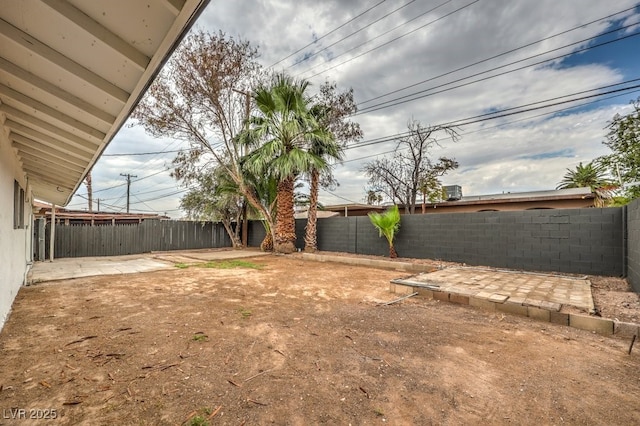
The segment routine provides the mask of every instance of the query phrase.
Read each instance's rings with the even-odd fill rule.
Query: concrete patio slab
[[[32,266],[27,278],[27,286],[42,282],[103,275],[115,275],[157,271],[167,269],[174,269],[176,263],[183,263],[194,264],[209,261],[254,257],[270,254],[254,250],[202,250],[171,252],[161,252],[119,256],[99,257],[62,258],[53,261],[35,262]]]

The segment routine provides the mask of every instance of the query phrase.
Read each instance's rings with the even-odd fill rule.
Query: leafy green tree
[[[244,144],[252,149],[243,161],[248,170],[257,175],[269,175],[278,179],[275,228],[272,232],[274,243],[274,251],[282,253],[292,253],[295,249],[294,188],[296,176],[314,169],[322,169],[326,164],[325,159],[309,151],[310,141],[330,143],[333,135],[320,125],[310,110],[310,100],[307,95],[308,82],[296,80],[283,74],[276,74],[269,83],[260,85],[255,91],[254,99],[258,112],[250,118],[250,127],[241,138]]]
[[[242,246],[239,234],[240,230],[239,222],[242,212],[243,198],[234,181],[227,176],[226,169],[217,166],[211,173],[199,175],[189,190],[186,195],[182,197],[180,204],[182,209],[186,211],[188,217],[192,220],[221,222],[230,238],[234,248]]]
[[[234,39],[222,33],[211,34],[198,30],[186,37],[150,87],[132,115],[148,134],[157,137],[167,137],[188,143],[189,148],[178,153],[173,162],[174,169],[172,175],[184,186],[190,188],[207,179],[203,177],[217,167],[222,167],[241,193],[254,208],[260,212],[260,216],[272,226],[273,220],[269,212],[254,195],[256,191],[244,181],[244,173],[239,163],[244,152],[238,141],[239,134],[244,130],[248,113],[252,107],[248,93],[265,76],[257,60],[259,52],[248,42]]]
[[[589,187],[593,191],[610,184],[610,183],[606,177],[607,172],[605,167],[602,165],[594,162],[590,162],[583,166],[582,161],[576,166],[575,170],[567,169],[567,172],[559,184],[556,189],[581,188]]]
[[[613,153],[599,158],[600,162],[609,168],[612,175],[618,177],[623,185],[625,196],[629,199],[634,199],[640,197],[640,178],[640,97],[631,103],[634,109],[631,113],[624,115],[616,114],[609,123],[608,127],[609,131],[603,144],[610,148]]]
[[[401,219],[398,206],[394,205],[383,213],[371,212],[368,215],[371,222],[378,231],[380,237],[384,236],[388,240],[390,254],[390,258],[396,258],[398,256],[393,243],[395,236],[400,227],[400,221]]]

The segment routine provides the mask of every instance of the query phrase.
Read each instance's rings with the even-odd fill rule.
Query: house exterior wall
[[[0,328],[1,330],[10,312],[11,306],[21,286],[23,285],[31,257],[31,232],[32,228],[30,203],[31,197],[19,163],[17,157],[4,133],[0,131],[0,260],[1,264],[0,271]],[[16,180],[25,191],[24,208],[24,229],[14,229],[14,184]]]

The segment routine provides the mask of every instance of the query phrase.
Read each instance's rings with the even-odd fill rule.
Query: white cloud
[[[416,92],[535,55],[544,54],[492,74],[578,50],[594,43],[583,40],[608,30],[614,18],[628,24],[638,22],[639,15],[631,11],[597,24],[576,28],[583,24],[633,6],[636,0],[609,2],[597,0],[542,0],[534,1],[481,1],[385,46],[310,79],[315,88],[327,79],[335,80],[341,88],[353,87],[357,101],[363,101],[448,72],[573,28],[577,29],[547,40],[363,105],[367,107],[384,100]],[[444,183],[461,185],[466,195],[555,188],[567,169],[606,153],[603,144],[606,123],[616,113],[624,109],[634,94],[586,109],[568,110],[561,115],[524,119],[548,111],[542,110],[463,127],[463,138],[456,144],[446,143],[433,154],[453,156],[460,162],[460,168],[446,177]],[[617,83],[636,76],[637,72],[616,69],[613,45],[599,48],[598,61],[574,66],[571,61],[557,60],[396,106],[357,116],[368,140],[405,131],[408,120],[415,118],[425,124],[441,123],[482,114],[493,109],[505,109]],[[269,66],[337,27],[376,3],[362,1],[257,1],[240,0],[231,2],[212,2],[195,26],[213,32],[221,30],[230,35],[250,41],[260,49],[262,65]],[[468,4],[472,0],[453,0],[440,8],[360,48],[329,61],[342,53],[399,25],[440,3],[415,2],[305,62],[287,69],[296,60],[327,46],[398,7],[397,3],[385,2],[350,24],[276,66],[295,75],[316,66],[311,75],[351,58]],[[346,162],[335,170],[341,185],[333,192],[342,198],[321,192],[321,202],[329,204],[363,200],[366,179],[360,170],[364,162],[352,160],[394,149],[393,142],[347,150]],[[144,176],[160,171],[170,162],[172,154],[152,157],[103,157],[94,168],[95,188],[125,182],[119,173],[130,173]],[[105,153],[159,151],[171,145],[172,141],[151,139],[138,127],[123,129]],[[177,185],[165,172],[139,182],[134,188],[147,191],[166,187],[169,194]],[[177,195],[146,203],[163,211],[178,208]],[[572,47],[547,54],[543,53],[576,42]],[[121,187],[113,190],[112,198],[119,195]],[[493,126],[513,122],[502,127]]]

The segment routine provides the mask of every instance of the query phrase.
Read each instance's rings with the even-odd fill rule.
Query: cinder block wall
[[[620,276],[624,274],[623,208],[593,209],[539,210],[508,212],[489,212],[419,215],[403,215],[400,229],[395,244],[400,256],[406,257],[440,259],[476,265],[545,271]],[[388,255],[388,245],[371,224],[368,217],[326,218],[318,221],[318,246],[320,250],[335,251],[377,255]],[[298,247],[304,247],[303,235],[305,220],[297,223]],[[636,230],[640,223],[640,219],[636,224]]]
[[[626,206],[627,240],[627,261],[626,265],[627,273],[627,279],[635,291],[640,293],[640,199],[638,199]]]
[[[614,276],[628,275],[636,291],[640,291],[640,199],[625,208],[602,208],[463,213],[416,215],[403,215],[395,246],[401,257],[425,258],[462,262],[468,264],[531,270]],[[388,244],[366,217],[339,217],[318,220],[318,246],[320,250],[388,256]],[[264,236],[264,230],[260,222],[250,222],[249,245],[258,247]],[[296,220],[297,247],[303,249],[306,220]],[[624,247],[628,242],[628,254]],[[625,209],[628,222],[625,224]]]

